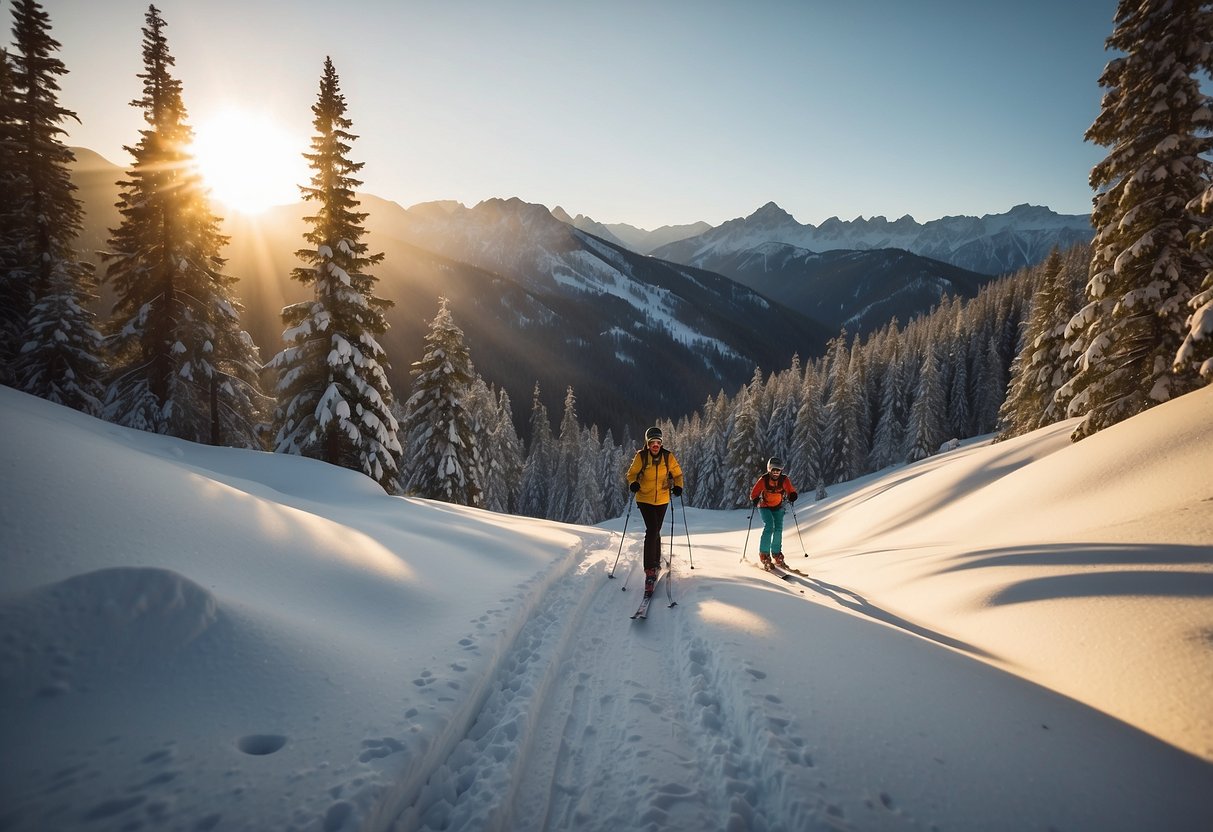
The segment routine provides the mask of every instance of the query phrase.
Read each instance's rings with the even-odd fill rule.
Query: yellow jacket
[[[673,453],[663,448],[655,459],[646,447],[637,452],[626,476],[629,487],[632,482],[639,482],[640,489],[635,494],[636,502],[657,505],[669,504],[671,498],[670,493],[670,485],[683,486],[683,472]],[[648,456],[647,465],[644,457]]]

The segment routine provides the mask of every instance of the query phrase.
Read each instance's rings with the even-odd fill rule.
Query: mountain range
[[[972,296],[995,271],[981,273],[900,248],[911,244],[962,258],[965,252],[1015,250],[1025,264],[1043,258],[1054,243],[1082,238],[1080,220],[1022,206],[997,217],[949,218],[920,226],[909,218],[802,226],[774,204],[714,228],[704,222],[649,231],[621,224],[609,225],[516,199],[490,199],[470,208],[456,202],[431,202],[408,207],[360,193],[371,250],[384,252],[375,294],[396,303],[388,313],[391,330],[381,339],[394,365],[388,376],[398,397],[406,397],[411,384],[408,365],[421,357],[425,336],[441,295],[447,297],[481,375],[509,392],[519,428],[526,429],[535,382],[554,422],[559,420],[567,386],[574,387],[580,421],[632,437],[657,418],[678,418],[723,389],[731,392],[751,377],[756,366],[769,370],[785,367],[794,353],[813,358],[844,325],[850,332],[866,332],[897,316],[903,321],[929,310],[945,295]],[[267,360],[281,348],[281,307],[305,298],[308,290],[289,278],[305,227],[306,206],[296,203],[253,216],[233,214],[224,220],[226,272],[242,278],[236,290],[245,308],[242,320]],[[77,149],[73,178],[86,213],[80,248],[98,251],[119,219],[115,206],[123,170],[87,149]],[[828,249],[827,239],[850,248]],[[103,295],[103,318],[111,300]]]

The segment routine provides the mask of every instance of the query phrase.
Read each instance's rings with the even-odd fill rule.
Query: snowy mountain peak
[[[745,219],[748,224],[757,224],[767,226],[799,225],[791,215],[773,201],[765,204]]]

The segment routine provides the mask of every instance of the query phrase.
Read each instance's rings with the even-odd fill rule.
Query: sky
[[[588,528],[384,494],[368,477],[301,457],[206,446],[123,428],[0,386],[0,537],[0,805],[8,832],[156,829],[315,832],[489,829],[684,832],[714,829],[796,832],[1050,829],[1203,832],[1213,825],[1213,434],[1213,386],[1170,401],[1075,444],[1072,420],[994,445],[980,437],[948,452],[831,488],[825,500],[800,499],[785,526],[783,553],[803,573],[784,581],[759,570],[747,512],[674,508],[677,532],[662,545],[674,568],[659,584],[647,620],[630,621],[639,599],[642,534],[635,515]]]
[[[473,205],[486,198],[514,196],[609,223],[624,222],[644,228],[704,221],[716,225],[774,201],[803,223],[881,215],[927,221],[945,216],[1001,213],[1025,201],[1066,213],[1090,212],[1089,171],[1105,153],[1082,139],[1098,112],[1115,0],[1026,0],[1014,3],[957,0],[859,0],[844,4],[814,0],[626,0],[618,2],[424,0],[348,1],[337,10],[328,0],[160,0],[159,7],[192,125],[199,128],[233,106],[282,126],[304,150],[325,56],[333,58],[358,139],[350,156],[364,162],[365,190],[404,205],[447,198]],[[69,74],[63,81],[61,104],[81,116],[67,140],[123,165],[142,121],[128,103],[140,93],[141,31],[147,6],[140,0],[44,0]]]

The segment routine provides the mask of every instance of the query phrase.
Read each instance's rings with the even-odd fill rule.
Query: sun
[[[275,205],[292,203],[300,199],[298,186],[307,182],[309,175],[302,153],[306,150],[306,141],[293,136],[266,116],[237,109],[228,109],[204,121],[196,128],[193,149],[195,161],[213,198],[238,213],[257,214]]]

